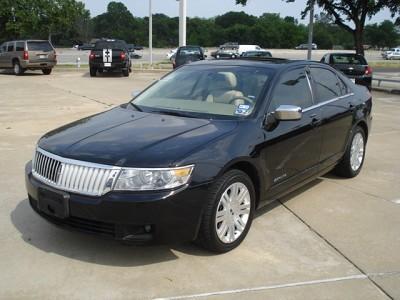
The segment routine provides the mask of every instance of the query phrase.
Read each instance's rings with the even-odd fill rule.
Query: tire
[[[45,75],[50,75],[52,71],[51,67],[50,69],[42,69],[42,73]]]
[[[204,213],[196,242],[203,247],[211,251],[221,253],[227,252],[239,246],[246,236],[251,226],[255,207],[255,192],[253,184],[250,178],[244,172],[237,170],[230,170],[214,183],[210,190],[207,199],[207,204]],[[241,201],[236,203],[230,195],[235,189],[236,185],[238,196],[244,193]],[[219,217],[221,221],[217,221],[217,212],[220,212]],[[229,206],[232,204],[240,206]],[[231,227],[233,231],[233,236],[232,234]]]
[[[93,68],[90,68],[90,77],[96,77],[97,69]]]
[[[19,61],[17,59],[15,62],[14,60],[13,66],[13,70],[15,75],[18,76],[22,75],[25,71],[20,65]]]
[[[129,75],[129,69],[122,69],[122,73],[124,77],[128,77]]]
[[[366,145],[367,140],[366,135],[364,131],[361,127],[357,126],[352,133],[350,140],[344,155],[342,159],[339,163],[334,170],[334,173],[342,177],[348,178],[352,178],[358,175],[362,168],[364,162]],[[359,149],[362,145],[362,151]]]

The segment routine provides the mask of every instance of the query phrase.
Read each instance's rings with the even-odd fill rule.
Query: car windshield
[[[364,57],[360,55],[356,54],[332,54],[332,60],[334,64],[346,64],[363,65],[367,65],[367,63]]]
[[[53,48],[49,42],[47,41],[28,41],[27,44],[28,50],[33,51],[38,51],[49,52],[53,50]]]
[[[262,93],[264,87],[272,75],[272,70],[264,68],[231,66],[207,66],[189,66],[183,67],[171,73],[157,82],[133,100],[133,105],[142,110],[149,112],[156,112],[165,113],[170,112],[179,113],[183,115],[202,118],[237,118],[249,116],[253,111]]]

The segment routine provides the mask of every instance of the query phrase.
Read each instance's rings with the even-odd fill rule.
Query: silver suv
[[[52,69],[57,63],[55,50],[49,41],[43,40],[21,40],[15,41],[4,42],[0,47],[0,69],[8,69],[13,68],[15,75],[22,75],[27,70],[42,70],[43,74],[48,75],[51,73]]]

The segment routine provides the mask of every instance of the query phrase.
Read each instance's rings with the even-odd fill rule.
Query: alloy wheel
[[[354,136],[352,141],[351,148],[350,157],[350,161],[351,167],[353,171],[357,171],[361,166],[364,158],[364,140],[363,135],[359,132],[357,132]]]

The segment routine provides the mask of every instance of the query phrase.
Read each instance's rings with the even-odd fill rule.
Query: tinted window
[[[313,80],[314,86],[314,90],[315,88],[314,94],[316,102],[322,102],[336,98],[342,95],[341,87],[337,77],[334,73],[329,70],[320,68],[311,68],[311,73]]]
[[[0,52],[6,52],[6,47],[7,49],[6,44],[7,43],[4,43],[1,45]]]
[[[47,41],[28,41],[27,44],[28,50],[32,51],[36,51],[49,52],[53,50],[53,48],[49,42]]]
[[[271,53],[266,51],[248,51],[242,54],[244,55],[242,56],[247,57],[272,57]]]
[[[179,55],[184,56],[189,56],[193,55],[197,56],[201,56],[201,52],[200,48],[196,47],[187,47],[183,48],[180,48],[179,53]]]
[[[22,51],[26,50],[24,48],[24,42],[17,42],[16,45],[16,51]]]
[[[8,43],[7,50],[9,52],[15,51],[14,50],[14,43],[12,42],[13,43]]]
[[[117,40],[115,41],[100,41],[96,42],[94,49],[112,49],[127,50],[128,48],[128,46],[125,41]]]
[[[360,55],[356,54],[352,54],[348,53],[350,54],[331,54],[331,63],[336,64],[348,64],[363,65],[367,65],[367,63],[364,57]]]
[[[274,90],[272,100],[270,106],[270,111],[274,110],[281,105],[293,105],[298,106],[304,109],[312,105],[312,98],[311,93],[304,69],[302,68],[289,71],[283,75],[281,77],[279,81]]]

